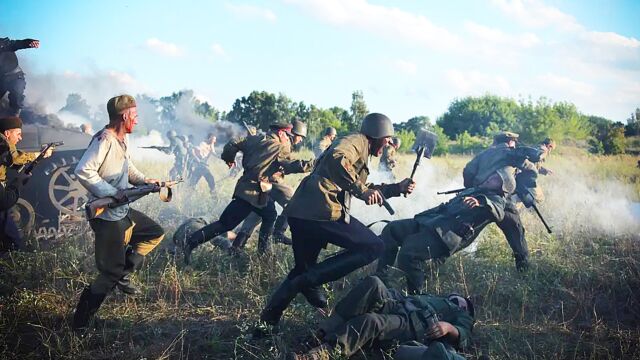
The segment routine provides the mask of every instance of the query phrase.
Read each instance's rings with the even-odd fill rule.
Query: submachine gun
[[[89,220],[93,219],[109,208],[114,208],[131,203],[151,193],[160,193],[160,199],[164,202],[169,202],[172,198],[172,187],[183,181],[182,177],[177,179],[158,183],[141,185],[130,188],[122,191],[122,195],[118,200],[116,197],[110,196],[95,199],[89,202],[85,205],[85,210],[88,221]]]
[[[45,144],[40,152],[36,158],[32,161],[21,166],[17,171],[18,175],[23,177],[23,186],[27,182],[31,175],[33,170],[38,163],[42,160],[47,152],[51,149],[64,145],[64,142],[61,141],[57,142],[53,142]]]
[[[168,146],[142,146],[138,148],[149,149],[153,149],[161,151],[168,154],[170,153],[170,147]]]

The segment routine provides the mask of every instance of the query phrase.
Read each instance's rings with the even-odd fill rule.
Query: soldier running
[[[412,359],[462,359],[454,349],[462,349],[469,345],[474,319],[474,307],[470,299],[454,293],[447,296],[439,296],[424,294],[404,296],[397,290],[388,288],[378,277],[370,276],[362,280],[337,303],[331,316],[322,322],[316,334],[322,344],[306,353],[290,356],[295,360],[312,360],[329,359],[328,354],[335,349],[342,355],[348,358],[364,348],[369,347],[375,342],[384,347],[397,343],[416,342],[429,345],[427,347],[419,346],[401,347],[393,358]]]
[[[201,142],[198,146],[192,149],[192,166],[189,179],[190,186],[195,186],[201,178],[205,179],[211,192],[214,193],[216,187],[215,178],[208,166],[208,159],[215,154],[215,149],[216,137],[214,133],[209,133],[205,141]]]
[[[291,125],[287,123],[277,123],[272,125],[268,133],[234,139],[225,145],[221,157],[230,168],[234,166],[237,152],[241,151],[243,155],[243,173],[236,185],[231,203],[225,209],[220,216],[219,220],[204,227],[190,236],[184,244],[184,260],[186,264],[190,263],[192,251],[201,244],[221,234],[233,229],[252,212],[258,213],[262,220],[259,235],[258,247],[261,254],[270,250],[271,235],[277,215],[274,201],[270,195],[273,185],[271,179],[278,177],[277,172],[290,173],[304,172],[305,168],[305,162],[291,159],[289,155],[291,151]]]
[[[95,257],[99,275],[90,285],[84,288],[75,311],[72,327],[76,330],[87,327],[92,317],[97,311],[107,295],[116,286],[126,294],[135,294],[136,290],[130,283],[128,276],[140,267],[145,257],[160,243],[164,236],[164,231],[161,226],[144,214],[125,205],[107,209],[89,222],[95,236]],[[91,199],[111,196],[122,202],[126,201],[123,192],[130,184],[135,185],[158,183],[156,179],[147,178],[131,163],[127,134],[132,133],[138,118],[135,99],[128,95],[121,95],[110,99],[107,104],[109,124],[93,136],[89,145],[75,169],[75,173],[80,183],[89,191]]]
[[[390,119],[383,114],[371,113],[364,118],[360,132],[341,138],[318,158],[314,171],[302,181],[285,210],[285,215],[289,216],[295,262],[295,266],[281,284],[273,292],[261,315],[261,320],[269,326],[277,325],[284,311],[300,291],[310,304],[323,309],[327,306],[327,300],[319,287],[323,284],[342,278],[353,271],[368,264],[380,256],[384,249],[383,241],[363,224],[349,214],[351,196],[361,199],[368,205],[382,204],[385,198],[393,197],[411,193],[415,186],[412,180],[406,179],[399,183],[376,185],[366,183],[369,171],[367,166],[370,155],[379,156],[393,134],[393,127]],[[329,243],[342,247],[345,251],[316,264],[320,251]],[[258,335],[262,335],[260,329],[256,329]]]
[[[271,198],[284,209],[293,195],[294,189],[289,185],[283,182],[285,173],[280,171],[276,173],[276,177],[271,177],[273,188],[269,194]],[[240,230],[237,234],[233,244],[234,249],[239,249],[244,247],[248,239],[262,220],[257,214],[252,212],[244,221]],[[291,240],[284,234],[288,226],[287,218],[283,213],[277,217],[274,227],[273,234],[273,242],[281,243],[291,245]],[[300,121],[294,120],[291,131],[293,135],[292,145],[296,145],[302,142],[307,134],[307,125]],[[301,161],[303,168],[303,172],[310,172],[313,166],[313,161]],[[259,249],[261,253],[264,250]]]
[[[397,257],[398,268],[406,274],[407,290],[411,294],[424,292],[425,275],[422,269],[423,262],[430,259],[445,259],[470,245],[488,224],[501,221],[504,217],[506,198],[515,188],[514,168],[506,167],[497,171],[476,187],[464,190],[448,202],[418,214],[410,219],[392,221],[384,229],[381,235],[385,245],[385,253],[379,258],[377,274],[386,281],[389,267],[393,266]]]
[[[24,104],[24,93],[26,85],[25,75],[19,65],[15,51],[22,49],[34,48],[38,48],[40,44],[39,40],[32,39],[16,40],[11,40],[8,38],[0,38],[0,100],[8,93],[9,104],[8,115],[18,116]]]
[[[337,132],[335,128],[331,127],[326,127],[323,138],[317,142],[313,150],[315,158],[319,158],[322,153],[331,146],[332,142],[334,141],[337,136]]]

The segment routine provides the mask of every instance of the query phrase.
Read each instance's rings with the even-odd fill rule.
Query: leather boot
[[[265,232],[261,231],[258,238],[258,253],[259,255],[263,255],[267,253],[270,253],[272,248],[272,241],[270,232]]]
[[[131,247],[127,251],[126,255],[125,272],[124,276],[120,279],[116,285],[117,288],[125,294],[130,295],[135,295],[139,293],[138,289],[131,285],[130,278],[130,274],[135,271],[139,270],[144,260],[144,256],[137,253]]]
[[[272,237],[274,243],[281,243],[287,245],[292,245],[292,240],[283,233],[275,233],[275,231]]]
[[[184,243],[183,252],[185,265],[189,265],[191,261],[191,255],[193,250],[200,245],[217,236],[227,231],[222,224],[218,222],[215,222],[210,224],[195,232],[188,237]]]
[[[75,311],[72,325],[72,329],[75,331],[83,329],[87,327],[91,319],[95,314],[106,297],[106,294],[93,294],[89,285],[83,291]]]
[[[260,317],[261,321],[273,326],[277,325],[284,311],[289,305],[291,301],[295,298],[299,291],[294,287],[293,282],[288,278],[284,278],[286,279],[282,282],[271,296],[268,302],[262,312]]]
[[[249,234],[243,231],[241,231],[237,233],[236,237],[233,242],[232,247],[237,250],[239,249],[243,249],[246,245],[247,241],[249,237]]]
[[[287,217],[279,214],[274,225],[273,236],[273,243],[282,243],[286,245],[291,245],[292,243],[290,238],[285,235],[285,232],[288,226]]]
[[[343,278],[343,277],[375,260],[363,253],[351,251],[347,251],[331,257],[321,262],[310,267],[305,272],[293,279],[294,287],[299,289],[310,288]]]
[[[308,303],[315,307],[324,309],[328,307],[328,301],[321,286],[316,286],[312,287],[303,288],[301,291]]]

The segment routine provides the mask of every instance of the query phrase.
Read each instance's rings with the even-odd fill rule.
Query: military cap
[[[269,127],[273,130],[285,130],[287,133],[291,134],[292,124],[285,122],[274,122],[276,123],[272,123]]]
[[[19,117],[15,116],[8,116],[10,117],[5,117],[0,119],[0,131],[4,131],[13,129],[22,128],[22,121]]]
[[[109,117],[112,118],[120,114],[125,110],[136,106],[136,102],[134,98],[129,95],[124,94],[122,95],[116,96],[110,99],[107,103],[107,109]]]
[[[505,143],[511,140],[518,141],[519,135],[519,134],[513,132],[505,131],[494,135],[494,142],[497,143]]]

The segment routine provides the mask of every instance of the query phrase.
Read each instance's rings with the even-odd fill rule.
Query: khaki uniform
[[[369,174],[368,162],[369,154],[369,144],[366,136],[361,134],[353,134],[342,138],[319,159],[313,172],[302,180],[285,211],[288,216],[300,219],[322,221],[335,221],[343,218],[348,223],[350,217],[349,213],[351,196],[362,198],[363,193],[371,188],[379,189],[386,198],[400,195],[399,188],[396,184],[388,185],[374,185],[366,182]]]
[[[25,152],[18,150],[15,145],[9,143],[6,137],[2,134],[0,134],[0,153],[2,153],[3,158],[0,162],[0,182],[5,182],[6,178],[7,166],[22,165],[26,164],[34,160],[40,154],[36,152]]]
[[[330,147],[332,143],[331,139],[329,137],[325,136],[315,145],[313,151],[316,159],[320,157],[324,151]]]
[[[332,315],[319,326],[325,334],[323,341],[329,345],[338,347],[342,355],[351,356],[364,347],[376,340],[382,346],[391,345],[395,342],[403,342],[416,341],[434,346],[441,344],[446,347],[459,349],[467,347],[469,343],[474,321],[470,314],[466,311],[461,309],[445,297],[424,294],[409,296],[402,296],[399,291],[387,288],[378,277],[371,276],[362,280],[338,302]],[[459,332],[459,337],[454,341],[444,338],[431,341],[426,340],[428,325],[425,319],[432,314],[436,314],[439,320],[447,322],[454,326]]]
[[[423,262],[430,259],[443,259],[470,245],[487,225],[493,222],[500,222],[505,216],[506,199],[503,195],[487,190],[475,188],[470,188],[460,193],[453,199],[436,207],[418,214],[412,219],[399,220],[390,222],[384,229],[381,236],[385,244],[385,252],[380,258],[378,264],[378,275],[385,279],[388,267],[393,266],[397,257],[398,268],[405,272],[408,291],[416,294],[424,289],[425,276],[422,267]],[[481,205],[470,209],[463,204],[463,199],[470,196],[476,198]]]

